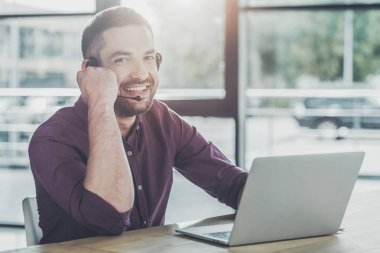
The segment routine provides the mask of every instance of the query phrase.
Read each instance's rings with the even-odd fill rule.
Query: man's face
[[[113,70],[116,73],[119,86],[119,96],[115,103],[115,111],[118,117],[130,117],[148,111],[152,105],[152,101],[156,91],[158,83],[158,75],[156,63],[156,52],[154,48],[154,43],[152,35],[146,27],[141,25],[129,25],[121,27],[116,27],[108,29],[103,32],[103,46],[99,54],[101,61],[103,67]]]

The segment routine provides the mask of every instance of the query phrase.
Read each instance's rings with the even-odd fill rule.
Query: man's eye
[[[149,61],[155,60],[155,57],[153,56],[146,56],[145,59]]]
[[[130,59],[127,57],[123,57],[125,58],[119,58],[114,60],[115,63],[124,63],[129,61]]]

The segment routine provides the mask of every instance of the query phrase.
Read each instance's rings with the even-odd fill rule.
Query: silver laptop
[[[364,157],[364,152],[344,152],[338,153],[280,156],[256,158],[253,162],[235,218],[222,225],[200,226],[193,226],[176,230],[176,232],[211,241],[232,246],[283,240],[328,235],[338,232]]]

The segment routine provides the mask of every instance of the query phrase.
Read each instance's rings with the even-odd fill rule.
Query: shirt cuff
[[[99,196],[84,188],[83,194],[77,212],[80,212],[80,216],[83,218],[84,225],[88,227],[99,235],[118,235],[124,232],[127,228],[131,226],[130,219],[130,214],[132,209],[125,212],[120,213],[110,204]],[[74,216],[78,216],[78,214],[71,214]],[[70,211],[75,212],[75,209]]]
[[[239,203],[239,194],[243,189],[245,185],[246,181],[248,177],[248,173],[244,171],[240,171],[242,172],[234,178],[234,182],[233,185],[229,190],[225,196],[227,196],[226,200],[225,198],[225,203],[232,208],[236,210],[237,210]]]

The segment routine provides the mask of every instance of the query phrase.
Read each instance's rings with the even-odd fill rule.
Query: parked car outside
[[[299,126],[317,130],[318,137],[323,138],[330,138],[341,139],[347,136],[352,129],[380,129],[380,105],[374,98],[360,97],[351,98],[353,97],[309,97],[297,102],[294,107],[294,115],[299,125]]]

